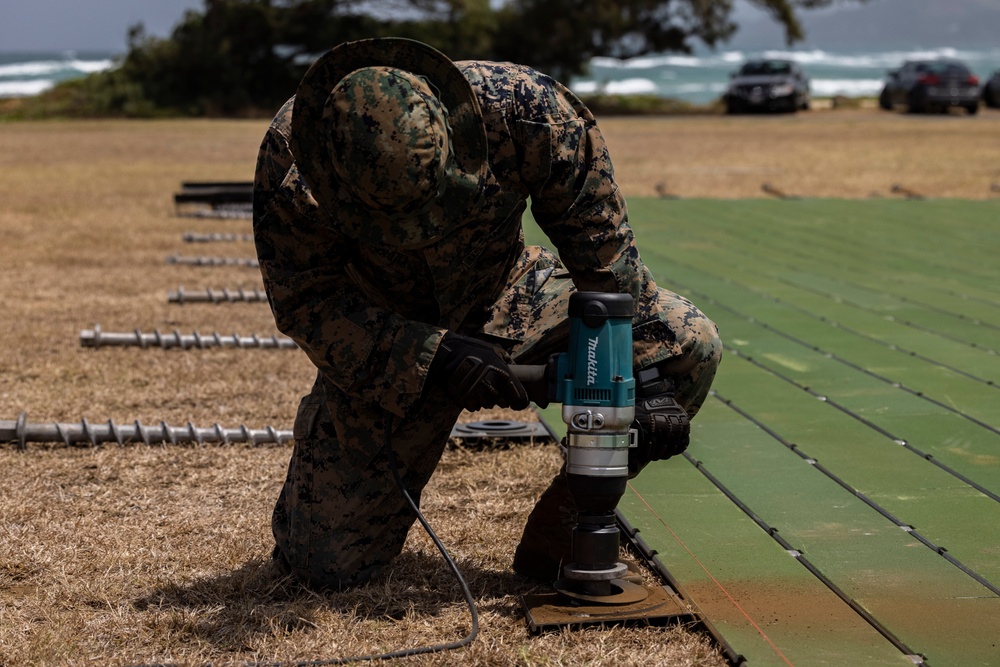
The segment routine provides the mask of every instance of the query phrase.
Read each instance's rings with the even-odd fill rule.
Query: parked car
[[[1000,108],[1000,70],[996,70],[992,75],[982,86],[981,93],[981,97],[984,103],[989,107],[996,108]]]
[[[793,112],[810,108],[810,91],[808,78],[794,61],[780,59],[761,59],[745,62],[738,71],[733,73],[731,82],[723,98],[728,114],[752,111],[782,111]]]
[[[952,59],[906,61],[899,69],[889,71],[879,98],[880,107],[889,111],[900,105],[905,106],[910,113],[935,111],[947,111],[949,107],[964,107],[971,115],[977,112],[980,93],[979,80],[963,62]]]

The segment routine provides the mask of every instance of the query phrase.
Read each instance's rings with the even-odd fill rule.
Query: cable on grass
[[[254,662],[244,663],[244,667],[318,667],[328,665],[337,665],[358,662],[390,660],[394,659],[458,649],[470,644],[479,633],[478,610],[469,587],[457,566],[440,539],[433,530],[408,492],[399,473],[397,463],[391,446],[392,420],[390,416],[386,421],[383,445],[390,470],[397,485],[421,524],[439,551],[458,582],[470,612],[472,630],[464,637],[454,642],[408,648],[386,653],[359,656],[303,661]],[[157,664],[133,665],[129,667],[177,667],[172,664]],[[208,663],[202,667],[211,667],[212,663]]]

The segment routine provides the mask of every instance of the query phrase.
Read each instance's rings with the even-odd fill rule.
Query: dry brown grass
[[[899,197],[890,190],[897,183],[926,196],[980,199],[998,196],[989,187],[1000,180],[1000,112],[984,108],[975,118],[964,114],[914,115],[863,108],[802,113],[791,116],[742,116],[662,117],[639,119],[609,119],[602,122],[623,188],[632,195],[655,196],[657,183],[663,183],[669,193],[683,197],[762,198],[761,184],[767,182],[786,193],[809,197],[866,198],[870,196]]]
[[[289,450],[281,447],[108,447],[96,449],[33,445],[24,454],[5,444],[0,458],[0,665],[109,664],[170,660],[186,663],[330,658],[456,640],[469,629],[459,590],[419,527],[387,578],[355,591],[320,598],[282,580],[268,564],[270,510],[284,475]],[[12,419],[23,409],[32,421],[106,420],[288,427],[314,372],[302,354],[288,351],[82,349],[78,332],[99,322],[106,331],[148,329],[274,334],[270,313],[261,305],[167,304],[166,292],[177,287],[255,287],[260,281],[254,269],[166,266],[169,253],[250,256],[250,244],[182,244],[184,231],[246,231],[248,222],[175,218],[170,195],[182,180],[247,180],[265,124],[259,121],[21,122],[0,126],[0,223],[4,252],[0,297],[4,326],[0,357],[0,419]],[[603,122],[626,194],[652,195],[659,180],[681,196],[759,196],[762,180],[796,194],[862,196],[897,181],[931,195],[981,197],[989,179],[1000,180],[996,160],[1000,113],[970,119],[878,115],[862,110],[805,114],[792,118],[715,118],[607,119]],[[704,637],[684,629],[623,629],[528,636],[516,597],[531,588],[509,571],[509,563],[524,517],[560,461],[553,447],[521,446],[503,450],[449,450],[424,497],[423,508],[465,573],[483,616],[480,639],[462,652],[412,659],[417,664],[524,665],[722,665]]]

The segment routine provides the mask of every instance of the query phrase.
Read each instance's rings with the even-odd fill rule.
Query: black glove
[[[630,474],[634,475],[651,461],[666,459],[681,453],[688,447],[690,436],[690,422],[688,414],[676,401],[672,394],[661,394],[637,399],[635,407],[635,420],[633,426],[638,432],[637,446],[629,449],[629,466]]]
[[[448,332],[444,336],[430,367],[429,380],[441,383],[449,394],[466,410],[473,411],[493,407],[509,408],[520,410],[528,407],[529,399],[523,386],[513,375],[509,367],[511,359],[501,348],[477,339]]]

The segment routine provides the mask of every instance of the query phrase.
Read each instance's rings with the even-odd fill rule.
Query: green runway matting
[[[644,260],[660,284],[690,298],[718,324],[727,351],[709,399],[693,424],[692,444],[685,456],[652,464],[632,483],[619,508],[645,544],[736,653],[752,665],[914,665],[968,667],[1000,664],[1000,201],[806,200],[715,201],[638,199],[630,201],[630,215]],[[545,420],[559,429],[558,413],[548,412]]]

